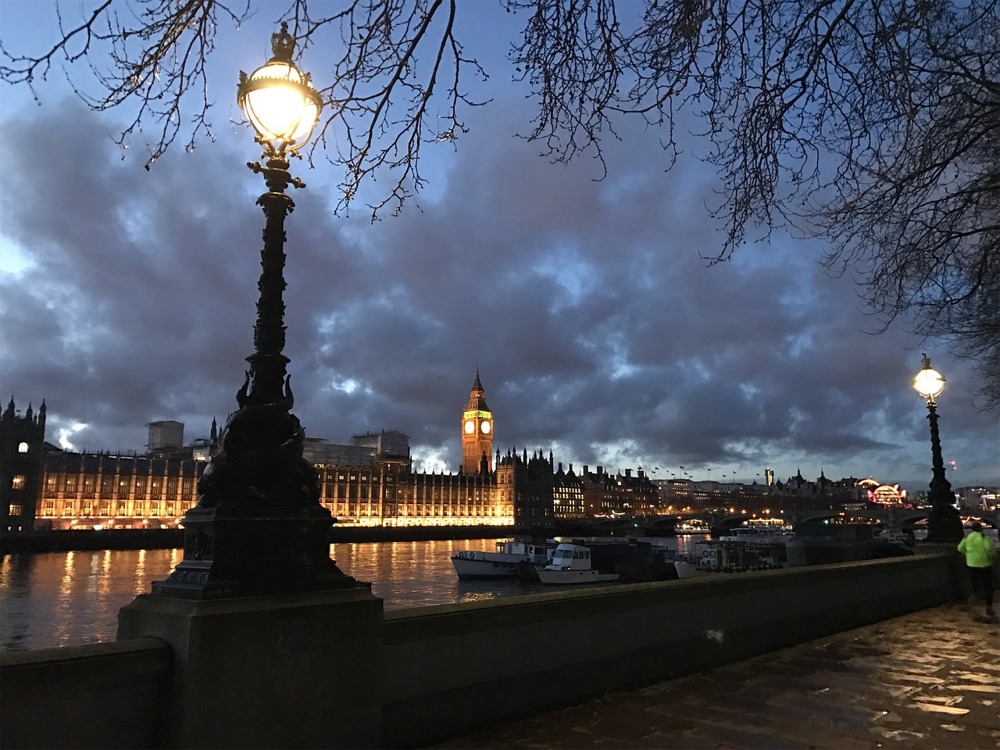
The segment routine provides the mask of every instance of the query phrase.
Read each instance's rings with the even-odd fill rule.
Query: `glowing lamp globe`
[[[270,143],[276,152],[296,151],[307,142],[318,119],[322,106],[321,97],[312,85],[308,74],[303,74],[291,60],[295,42],[283,23],[281,32],[272,36],[273,58],[248,76],[242,73],[238,91],[238,104],[245,113],[262,141]]]
[[[913,387],[921,397],[931,403],[943,392],[946,380],[940,373],[931,368],[929,358],[924,354],[923,361],[923,367],[914,378]]]

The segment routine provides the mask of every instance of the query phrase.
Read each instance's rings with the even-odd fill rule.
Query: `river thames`
[[[118,610],[137,595],[151,592],[151,582],[163,580],[182,558],[181,549],[158,550],[106,550],[4,555],[0,561],[0,650],[22,650],[115,640]],[[542,592],[542,585],[502,581],[459,581],[450,562],[451,555],[461,549],[493,551],[497,539],[364,543],[340,543],[331,545],[331,554],[342,571],[360,581],[371,582],[373,593],[384,600],[385,610],[447,604]],[[667,542],[683,548],[684,538]]]

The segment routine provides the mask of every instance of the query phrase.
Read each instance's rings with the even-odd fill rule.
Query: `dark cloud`
[[[553,450],[557,462],[626,468],[661,466],[660,477],[682,465],[698,477],[753,479],[767,465],[786,475],[874,476],[922,488],[930,478],[926,411],[908,385],[921,359],[902,326],[871,336],[871,322],[858,312],[850,280],[825,277],[816,261],[819,246],[777,234],[770,245],[744,248],[729,264],[706,265],[722,238],[704,206],[713,199],[711,177],[700,163],[687,161],[667,174],[656,133],[625,125],[607,150],[608,178],[588,159],[560,167],[538,157],[536,147],[511,136],[529,120],[520,100],[502,100],[470,117],[471,133],[441,160],[431,194],[397,218],[371,224],[361,205],[346,220],[330,214],[336,176],[328,170],[301,171],[310,187],[293,195],[298,206],[287,222],[287,347],[297,412],[310,434],[340,442],[365,429],[399,429],[411,435],[416,454],[442,457],[448,470],[459,464],[458,419],[478,367],[497,421],[497,447]],[[29,264],[17,272],[0,267],[0,387],[21,406],[48,399],[52,438],[80,422],[71,439],[76,447],[141,449],[150,419],[180,419],[193,439],[233,409],[252,340],[263,216],[253,201],[264,185],[242,165],[255,155],[248,133],[227,134],[193,153],[173,152],[146,173],[140,159],[122,158],[107,136],[113,124],[68,102],[10,115],[5,124],[1,248],[19,247]],[[998,482],[996,418],[976,411],[966,367],[938,348],[932,355],[951,383],[940,407],[946,458],[960,463],[953,483]]]

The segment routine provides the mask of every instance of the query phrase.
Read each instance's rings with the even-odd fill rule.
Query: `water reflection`
[[[98,595],[105,597],[110,593],[109,580],[109,576],[112,559],[112,554],[110,550],[106,550],[100,559],[102,575],[97,579]]]
[[[135,572],[133,594],[138,595],[145,592],[146,586],[146,564],[147,550],[139,550],[138,552]]]
[[[490,550],[495,549],[496,539],[475,540],[447,540],[416,542],[367,543],[348,543],[331,545],[331,554],[342,571],[360,581],[371,582],[373,593],[383,599],[385,608],[390,609],[461,602],[458,580],[450,561],[451,555],[461,549]]]
[[[12,648],[29,648],[30,623],[31,593],[28,583],[32,578],[32,571],[35,559],[31,556],[9,556],[0,557],[0,582],[10,581],[11,585],[2,587],[2,615],[0,625],[3,629],[3,648],[7,648],[6,643],[10,643]]]
[[[75,619],[73,615],[74,602],[77,598],[73,589],[74,579],[74,564],[78,556],[76,552],[71,551],[66,553],[61,575],[52,623],[55,630],[55,639],[51,645],[60,646],[71,642],[72,636],[71,630]],[[89,599],[84,588],[80,593],[80,599],[84,601]],[[40,564],[37,569],[40,573],[45,574],[44,564]],[[83,557],[92,556],[93,552],[81,555]]]
[[[85,551],[3,556],[0,560],[0,650],[33,649],[115,639],[118,610],[137,595],[150,592],[152,582],[164,579],[182,558],[181,549]],[[459,581],[450,562],[451,555],[461,549],[484,551],[495,549],[496,539],[379,543],[342,543],[331,545],[331,555],[344,573],[371,584],[373,593],[384,600],[385,610],[493,599],[541,592],[540,584],[529,585],[511,581]],[[668,542],[680,551],[695,538],[679,538]]]
[[[163,580],[183,557],[180,549],[160,550],[104,550],[1,556],[0,561],[0,650],[33,649],[115,639],[118,610],[139,594],[150,593],[152,581]],[[331,553],[341,570],[361,581],[371,582],[374,594],[384,599],[385,609],[460,602],[457,580],[450,562],[450,554],[457,549],[493,550],[496,540],[487,540],[331,545]]]

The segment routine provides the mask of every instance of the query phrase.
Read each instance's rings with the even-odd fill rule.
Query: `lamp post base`
[[[928,534],[925,542],[940,543],[952,543],[957,544],[962,538],[964,534],[960,516],[957,510],[950,505],[934,505],[928,517]]]
[[[327,591],[363,585],[341,571],[330,557],[328,534],[333,520],[324,507],[302,508],[275,507],[263,508],[242,504],[237,507],[192,508],[184,517],[185,537],[184,558],[164,581],[153,582],[153,595],[187,599],[211,599],[297,592]]]
[[[162,719],[156,733],[159,748],[381,748],[383,631],[383,602],[366,588],[357,587],[331,591],[203,600],[141,595],[119,611],[118,641],[154,637],[172,646],[171,686],[161,702]]]

